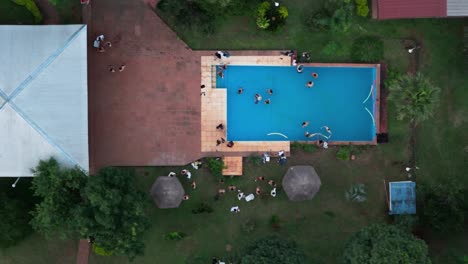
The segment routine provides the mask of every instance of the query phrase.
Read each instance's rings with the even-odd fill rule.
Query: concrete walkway
[[[90,251],[90,243],[85,239],[81,239],[79,242],[79,246],[78,250],[76,263],[79,264],[87,264]]]

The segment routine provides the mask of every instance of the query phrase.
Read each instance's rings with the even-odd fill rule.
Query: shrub
[[[312,29],[313,30],[324,31],[329,29],[330,27],[331,19],[331,15],[326,9],[322,9],[318,11],[307,17],[305,20],[306,25]]]
[[[222,5],[219,5],[213,2],[205,1],[196,1],[174,0],[162,0],[157,4],[157,8],[164,13],[169,15],[175,19],[178,25],[190,29],[197,28],[206,33],[213,33],[216,29],[216,17],[223,15]]]
[[[367,0],[355,0],[355,1],[357,8],[356,12],[358,16],[365,17],[367,17],[369,13],[369,9]]]
[[[350,159],[351,151],[349,146],[340,146],[338,151],[337,154],[337,158],[345,161]]]
[[[181,232],[178,232],[174,231],[176,232],[171,232],[165,235],[165,240],[177,241],[182,240],[185,236],[186,238],[186,234]]]
[[[392,86],[395,85],[395,84],[401,76],[402,75],[398,70],[394,68],[389,66],[387,69],[387,75],[384,81],[384,85],[387,89],[388,88]]]
[[[279,7],[274,7],[267,1],[263,1],[257,8],[256,20],[257,26],[261,29],[265,29],[276,30],[280,26],[284,24],[288,16],[288,9],[284,6]]]
[[[358,62],[376,62],[380,61],[383,57],[384,53],[383,41],[379,37],[375,36],[364,36],[355,40],[352,46],[351,51],[351,60]]]
[[[260,165],[262,162],[262,157],[259,156],[254,154],[251,154],[248,158],[249,163],[253,164],[254,165]]]
[[[394,215],[394,225],[408,232],[412,232],[412,231],[414,227],[418,222],[418,217],[414,215]]]
[[[348,48],[347,50],[341,43],[331,40],[333,41],[328,42],[326,46],[323,48],[322,53],[326,55],[331,57],[340,56],[344,56],[348,54],[349,52]]]
[[[318,150],[318,147],[314,144],[303,143],[297,142],[293,142],[291,145],[291,149],[295,151],[303,151],[308,153],[312,153]]]
[[[308,263],[304,253],[300,250],[294,242],[287,240],[275,235],[273,235],[255,241],[251,244],[245,249],[245,254],[243,254],[240,262],[241,264],[274,263],[301,264],[304,263]]]
[[[107,251],[103,248],[98,246],[95,244],[93,244],[92,249],[95,254],[102,256],[109,256],[113,255],[112,252],[108,251]]]
[[[215,176],[217,176],[221,177],[222,175],[222,170],[225,168],[224,163],[221,158],[207,158],[208,168],[209,168],[211,173]]]
[[[32,227],[28,224],[32,217],[29,211],[34,208],[32,194],[26,191],[26,195],[22,195],[22,197],[11,197],[14,195],[9,195],[9,192],[5,193],[0,193],[0,248],[6,248],[15,245],[29,235],[33,233]],[[18,191],[18,186],[15,191]],[[22,184],[27,184],[23,182]]]
[[[31,12],[31,13],[34,17],[36,23],[40,23],[43,19],[42,15],[39,10],[34,0],[12,0],[15,4],[23,6],[25,6],[27,10]]]
[[[348,201],[353,202],[364,202],[367,198],[366,199],[367,194],[365,189],[365,185],[363,184],[355,184],[350,187],[350,189],[345,192],[345,197]]]
[[[197,205],[195,209],[192,210],[192,213],[195,214],[207,213],[211,213],[213,212],[213,208],[209,205],[205,203],[202,202]]]

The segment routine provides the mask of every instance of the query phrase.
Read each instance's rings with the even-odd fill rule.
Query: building
[[[32,176],[31,169],[35,167],[41,159],[47,159],[52,156],[65,166],[76,166],[86,172],[89,170],[88,137],[88,105],[87,82],[87,29],[86,25],[52,26],[0,26],[0,134],[0,176],[7,177]]]
[[[468,0],[410,0],[412,1],[404,0],[372,0],[372,14],[373,18],[382,19],[380,20],[389,19],[421,18],[434,18],[457,17],[461,17],[468,16]]]

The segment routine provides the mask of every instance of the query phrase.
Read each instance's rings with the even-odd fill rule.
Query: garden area
[[[45,179],[53,179],[55,186],[50,186],[43,180],[21,180],[15,189],[10,189],[12,179],[0,179],[4,205],[0,214],[2,233],[14,235],[1,238],[0,263],[71,263],[76,260],[77,238],[93,237],[96,247],[88,260],[92,263],[145,263],[209,263],[214,256],[229,263],[255,263],[255,257],[266,256],[291,263],[369,263],[371,252],[377,255],[391,251],[394,258],[380,258],[378,263],[468,263],[468,223],[468,178],[464,177],[468,169],[468,80],[466,76],[467,63],[463,54],[463,26],[468,24],[467,19],[414,19],[390,21],[371,20],[368,6],[362,1],[321,0],[317,1],[296,0],[280,1],[279,6],[261,1],[205,0],[194,1],[162,0],[155,11],[193,49],[212,50],[295,50],[309,53],[312,62],[382,62],[388,69],[383,93],[389,93],[388,114],[389,143],[372,146],[350,146],[321,149],[314,146],[294,143],[285,166],[280,166],[274,157],[270,163],[262,164],[260,156],[244,157],[244,175],[239,177],[224,177],[204,159],[202,168],[195,170],[190,166],[125,168],[101,172],[102,179],[85,179],[72,171],[59,172],[47,169],[42,170]],[[311,201],[291,202],[282,189],[281,181],[288,168],[295,165],[312,165],[321,179],[321,189]],[[417,215],[406,217],[389,217],[386,190],[388,181],[414,180],[417,184]],[[167,175],[172,171],[176,173],[190,199],[182,202],[178,209],[158,209],[148,194],[157,177]],[[236,192],[227,190],[232,184],[247,194],[259,187],[267,191],[250,202],[238,201]],[[274,180],[278,185],[276,198],[269,195],[268,180]],[[270,255],[283,244],[290,259]],[[181,169],[189,169],[193,175],[190,181],[180,174]],[[232,206],[239,206],[240,213],[229,212]],[[272,235],[271,244],[260,240]],[[262,182],[254,181],[260,176],[267,178]],[[226,189],[226,193],[219,196],[218,189]],[[408,47],[417,48],[413,54],[408,52]],[[411,174],[404,170],[408,165],[412,168]],[[63,192],[73,194],[65,200]],[[191,181],[196,182],[196,189],[192,189]],[[35,202],[41,203],[41,208],[34,207]],[[362,246],[373,243],[373,248]]]
[[[79,1],[71,0],[43,0],[36,2],[33,0],[5,0],[0,2],[0,25],[38,25],[46,23],[55,24],[77,24],[81,23],[81,5]]]

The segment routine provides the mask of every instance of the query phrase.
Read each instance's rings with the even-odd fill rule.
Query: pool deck
[[[264,65],[287,66],[291,65],[291,58],[287,56],[233,56],[221,60],[217,59],[213,56],[201,56],[201,68],[202,84],[206,86],[202,91],[206,95],[201,97],[201,150],[204,155],[217,155],[230,156],[239,155],[244,156],[254,152],[260,153],[265,152],[276,152],[283,150],[288,154],[290,150],[290,141],[251,141],[235,142],[232,148],[227,147],[226,143],[216,146],[216,140],[222,138],[226,139],[225,132],[227,128],[227,102],[226,89],[216,89],[216,72],[213,72],[214,65],[224,64],[233,65]],[[222,131],[217,130],[216,126],[221,123],[225,125],[225,129]]]

